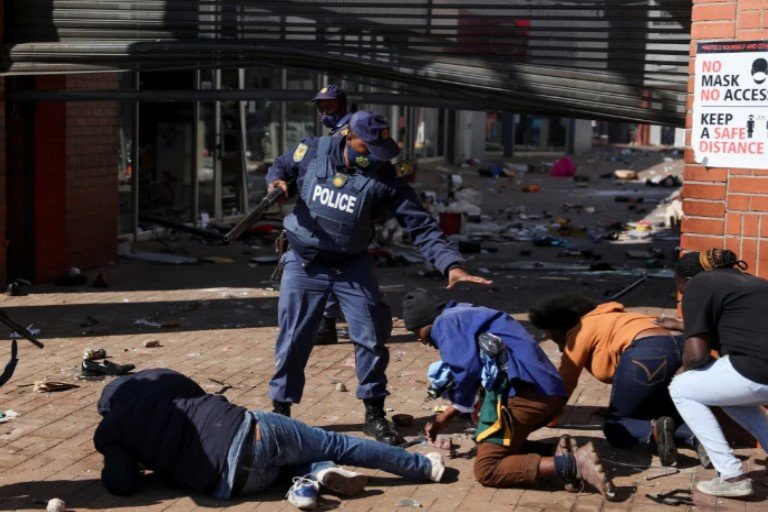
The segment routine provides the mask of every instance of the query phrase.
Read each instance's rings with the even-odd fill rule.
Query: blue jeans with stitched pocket
[[[416,481],[429,481],[433,464],[424,455],[375,441],[363,439],[310,426],[296,420],[264,411],[250,411],[260,427],[261,438],[246,449],[252,450],[253,465],[248,470],[249,474],[240,495],[250,495],[268,488],[285,473],[297,476],[308,474],[315,476],[320,469],[332,467],[334,463],[366,468],[378,469]]]
[[[689,428],[683,423],[669,395],[668,387],[681,363],[683,340],[683,336],[651,336],[634,341],[621,355],[614,376],[608,414],[604,426],[604,433],[608,441],[615,446],[626,447],[636,444],[649,444],[653,442],[651,420],[664,416],[671,416],[676,423],[675,440],[691,447],[695,438]]]

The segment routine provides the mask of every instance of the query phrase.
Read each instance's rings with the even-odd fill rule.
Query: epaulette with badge
[[[413,162],[408,160],[406,160],[393,164],[395,172],[396,178],[402,178],[411,175],[415,170],[415,166]]]
[[[293,159],[295,163],[301,162],[304,158],[309,148],[309,146],[303,143],[299,143],[295,150],[293,155]]]

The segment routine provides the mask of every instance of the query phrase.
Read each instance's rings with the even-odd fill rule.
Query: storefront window
[[[315,133],[315,121],[316,111],[314,105],[308,101],[312,98],[312,91],[305,101],[297,101],[287,102],[286,109],[286,138],[285,151],[289,151],[299,143],[306,137]],[[287,72],[287,90],[300,90],[313,91],[316,87],[316,73],[307,71],[290,69]]]
[[[165,102],[161,103],[144,102],[140,103],[139,127],[139,213],[161,217],[176,222],[188,222],[192,220],[192,178],[194,150],[193,131],[194,105],[190,102]],[[145,90],[160,89],[190,89],[193,84],[193,72],[172,73],[141,73],[141,88]]]
[[[416,131],[414,144],[415,158],[425,158],[434,157],[437,153],[438,127],[438,109],[418,107],[413,110],[416,117]]]
[[[490,112],[486,114],[485,140],[486,152],[500,152],[503,150],[502,143],[502,117],[500,113],[494,112]]]
[[[133,219],[134,215],[132,197],[132,180],[134,171],[133,154],[133,142],[134,102],[121,102],[119,113],[118,142],[118,234],[132,233],[133,229]],[[133,86],[133,74],[124,73],[119,76],[121,81],[120,88],[130,90]]]

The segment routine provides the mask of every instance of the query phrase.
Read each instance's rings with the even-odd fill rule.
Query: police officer
[[[347,100],[345,92],[339,87],[334,84],[330,84],[321,89],[311,101],[315,103],[322,123],[329,131],[329,135],[333,135],[340,131],[343,136],[351,115],[347,110]],[[324,345],[338,343],[338,338],[336,327],[336,320],[342,318],[340,306],[337,298],[331,293],[326,304],[320,326],[315,336],[315,344]]]
[[[266,174],[269,190],[279,187],[288,192],[287,182],[296,180],[298,196],[296,205],[283,221],[291,249],[283,255],[284,269],[281,284],[278,311],[280,329],[276,344],[276,371],[270,383],[270,394],[275,412],[290,415],[290,405],[301,400],[305,380],[304,369],[311,352],[323,305],[332,291],[339,300],[356,349],[356,371],[359,382],[355,395],[365,403],[365,433],[387,444],[397,444],[398,436],[385,417],[384,402],[387,393],[385,371],[390,357],[386,344],[392,329],[390,309],[382,300],[367,248],[375,215],[386,207],[393,213],[430,262],[448,277],[448,289],[463,281],[490,285],[488,280],[468,274],[461,266],[461,256],[445,239],[436,222],[423,207],[416,193],[398,174],[402,176],[389,161],[399,154],[399,148],[391,137],[388,122],[382,115],[367,110],[351,115],[347,134],[305,139],[293,152],[280,156]]]

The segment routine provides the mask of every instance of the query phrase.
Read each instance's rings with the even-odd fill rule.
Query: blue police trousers
[[[316,262],[305,262],[290,249],[283,257],[283,271],[278,308],[279,333],[276,342],[276,367],[274,375],[270,382],[270,398],[275,401],[296,403],[300,402],[305,382],[304,370],[313,347],[314,336],[319,326],[325,305],[330,291],[336,296],[348,324],[350,337],[355,345],[356,371],[359,383],[355,395],[361,399],[387,396],[385,372],[389,361],[389,352],[385,344],[392,331],[391,312],[389,306],[382,301],[371,257],[365,253],[333,268]]]

